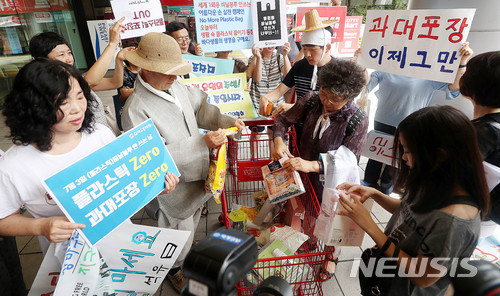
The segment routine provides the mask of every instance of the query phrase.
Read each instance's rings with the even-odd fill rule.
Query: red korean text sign
[[[474,17],[475,9],[441,9],[439,10],[404,10],[388,11],[372,10],[367,13],[359,63],[369,68],[407,76],[450,83],[454,81],[460,60],[459,49],[466,40]]]

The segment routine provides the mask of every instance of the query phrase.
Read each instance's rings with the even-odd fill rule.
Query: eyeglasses
[[[185,38],[179,37],[181,38],[177,38],[176,41],[180,44],[185,42],[188,43],[191,41],[190,37],[183,37]]]
[[[319,95],[322,100],[330,102],[332,104],[338,104],[343,102],[344,101],[345,101],[344,97],[338,96],[329,91],[322,89],[320,89],[319,94]]]

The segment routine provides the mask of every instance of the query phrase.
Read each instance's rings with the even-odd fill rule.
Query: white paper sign
[[[89,33],[91,38],[92,46],[96,60],[100,57],[105,49],[109,43],[109,29],[113,26],[114,22],[110,20],[93,20],[91,21],[87,21],[87,25],[89,30]],[[115,69],[115,59],[113,58],[108,68],[109,69]],[[117,47],[115,51],[115,56],[121,50]]]
[[[393,154],[393,146],[394,136],[374,130],[373,130],[368,133],[366,142],[361,155],[366,157],[392,166]]]
[[[255,0],[251,2],[254,38],[254,44],[262,48],[268,47],[279,46],[283,45],[287,40],[286,15],[286,0]]]
[[[95,295],[104,295],[113,293],[117,295],[134,295],[141,296],[152,295],[157,291],[163,280],[182,250],[191,232],[139,225],[128,223],[124,223],[91,249],[76,230],[70,240],[63,244],[67,251],[61,256],[57,256],[56,244],[51,244],[30,290],[29,296],[49,295],[58,296],[66,296],[70,290],[72,296]]]
[[[151,32],[165,32],[166,29],[160,0],[112,0],[110,1],[116,21],[125,16],[126,18],[123,24],[126,28],[125,32],[121,34],[121,38],[124,39],[142,36]]]
[[[484,161],[483,162],[485,173],[485,175],[488,185],[490,193],[500,182],[500,168]]]
[[[441,9],[437,10],[371,10],[367,12],[365,27],[358,63],[369,68],[391,73],[424,79],[450,83],[454,81],[460,60],[459,49],[466,40],[474,17],[475,9]]]

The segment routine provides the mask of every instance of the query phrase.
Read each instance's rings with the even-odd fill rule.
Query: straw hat
[[[291,30],[293,32],[307,32],[325,28],[332,25],[338,21],[336,20],[321,21],[318,11],[314,9],[306,11],[305,16],[305,25],[303,25],[296,27]]]
[[[182,59],[181,51],[179,46],[175,39],[163,33],[153,32],[143,36],[136,50],[127,52],[124,55],[126,60],[139,67],[151,71],[171,75],[184,75],[190,73],[192,70],[192,65],[185,60]]]

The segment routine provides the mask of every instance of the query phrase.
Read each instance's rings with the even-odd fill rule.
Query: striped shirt
[[[284,58],[280,53],[278,56],[275,50],[269,60],[261,59],[262,65],[262,78],[260,82],[252,81],[250,92],[250,96],[255,107],[257,111],[259,108],[260,97],[277,88],[281,82],[282,78],[282,74],[281,70],[284,66]],[[277,105],[284,101],[283,96],[274,104]],[[249,59],[248,64],[250,65],[254,57],[252,55]]]
[[[315,66],[310,65],[307,59],[303,58],[302,60],[296,62],[286,76],[283,82],[287,87],[292,88],[294,85],[296,88],[297,100],[301,99],[307,92],[311,90],[311,83],[314,67]],[[319,91],[319,85],[317,84],[315,91]],[[318,67],[318,74],[321,68],[322,67]]]

